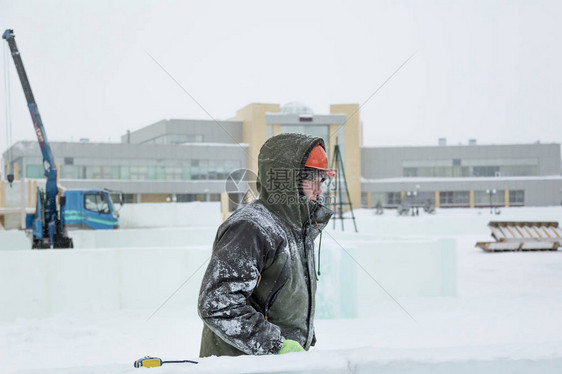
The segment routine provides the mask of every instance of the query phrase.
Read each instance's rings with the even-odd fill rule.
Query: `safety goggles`
[[[321,183],[322,183],[327,180],[329,174],[325,171],[312,168],[306,168],[301,171],[301,180],[306,180],[313,181],[319,179]]]

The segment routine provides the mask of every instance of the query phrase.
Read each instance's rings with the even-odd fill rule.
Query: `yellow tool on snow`
[[[146,356],[143,358],[139,359],[134,362],[134,367],[138,368],[143,367],[151,368],[152,367],[157,367],[161,366],[165,363],[192,363],[196,364],[199,362],[189,360],[169,361],[163,361],[162,359],[155,357]]]

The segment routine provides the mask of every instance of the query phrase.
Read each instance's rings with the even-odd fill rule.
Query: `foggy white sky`
[[[562,34],[562,3],[557,1],[332,1],[310,2],[213,1],[197,2],[136,1],[0,1],[0,32],[12,27],[50,140],[76,140],[86,137],[94,141],[118,141],[121,135],[164,118],[209,118],[146,54],[154,56],[208,112],[218,119],[227,119],[249,102],[283,103],[302,100],[317,113],[328,113],[330,103],[363,103],[409,55],[418,52],[402,70],[361,109],[365,145],[434,145],[439,137],[446,137],[449,144],[467,143],[468,138],[476,138],[480,144],[501,143],[562,142],[562,53],[559,45]],[[10,56],[12,140],[36,140],[21,87]],[[2,73],[0,96],[0,152],[6,148],[4,77]],[[4,54],[8,44],[2,39]]]

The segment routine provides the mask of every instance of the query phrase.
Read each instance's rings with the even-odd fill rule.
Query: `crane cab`
[[[116,229],[119,227],[117,213],[114,208],[111,198],[108,192],[99,190],[66,190],[63,195],[64,204],[61,204],[61,217],[63,226],[70,230],[75,229],[95,229],[93,230]]]
[[[118,216],[108,192],[100,190],[66,190],[60,198],[60,216],[53,217],[50,221],[45,219],[46,193],[38,187],[36,211],[34,214],[28,214],[26,218],[26,229],[32,241],[32,249],[59,248],[73,248],[72,238],[68,236],[67,230],[80,229],[107,230],[119,228]]]

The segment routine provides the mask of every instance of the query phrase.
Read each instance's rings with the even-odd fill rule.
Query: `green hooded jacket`
[[[298,175],[314,146],[320,144],[324,147],[323,139],[299,134],[283,134],[270,138],[261,148],[259,156],[257,185],[259,194],[258,200],[234,212],[219,228],[214,242],[212,256],[201,285],[198,308],[198,312],[204,323],[200,353],[201,357],[228,355],[233,356],[245,354],[258,355],[279,353],[285,339],[295,340],[308,350],[315,341],[313,322],[314,318],[316,283],[314,248],[314,240],[327,223],[333,212],[317,202],[306,199],[298,182]]]

